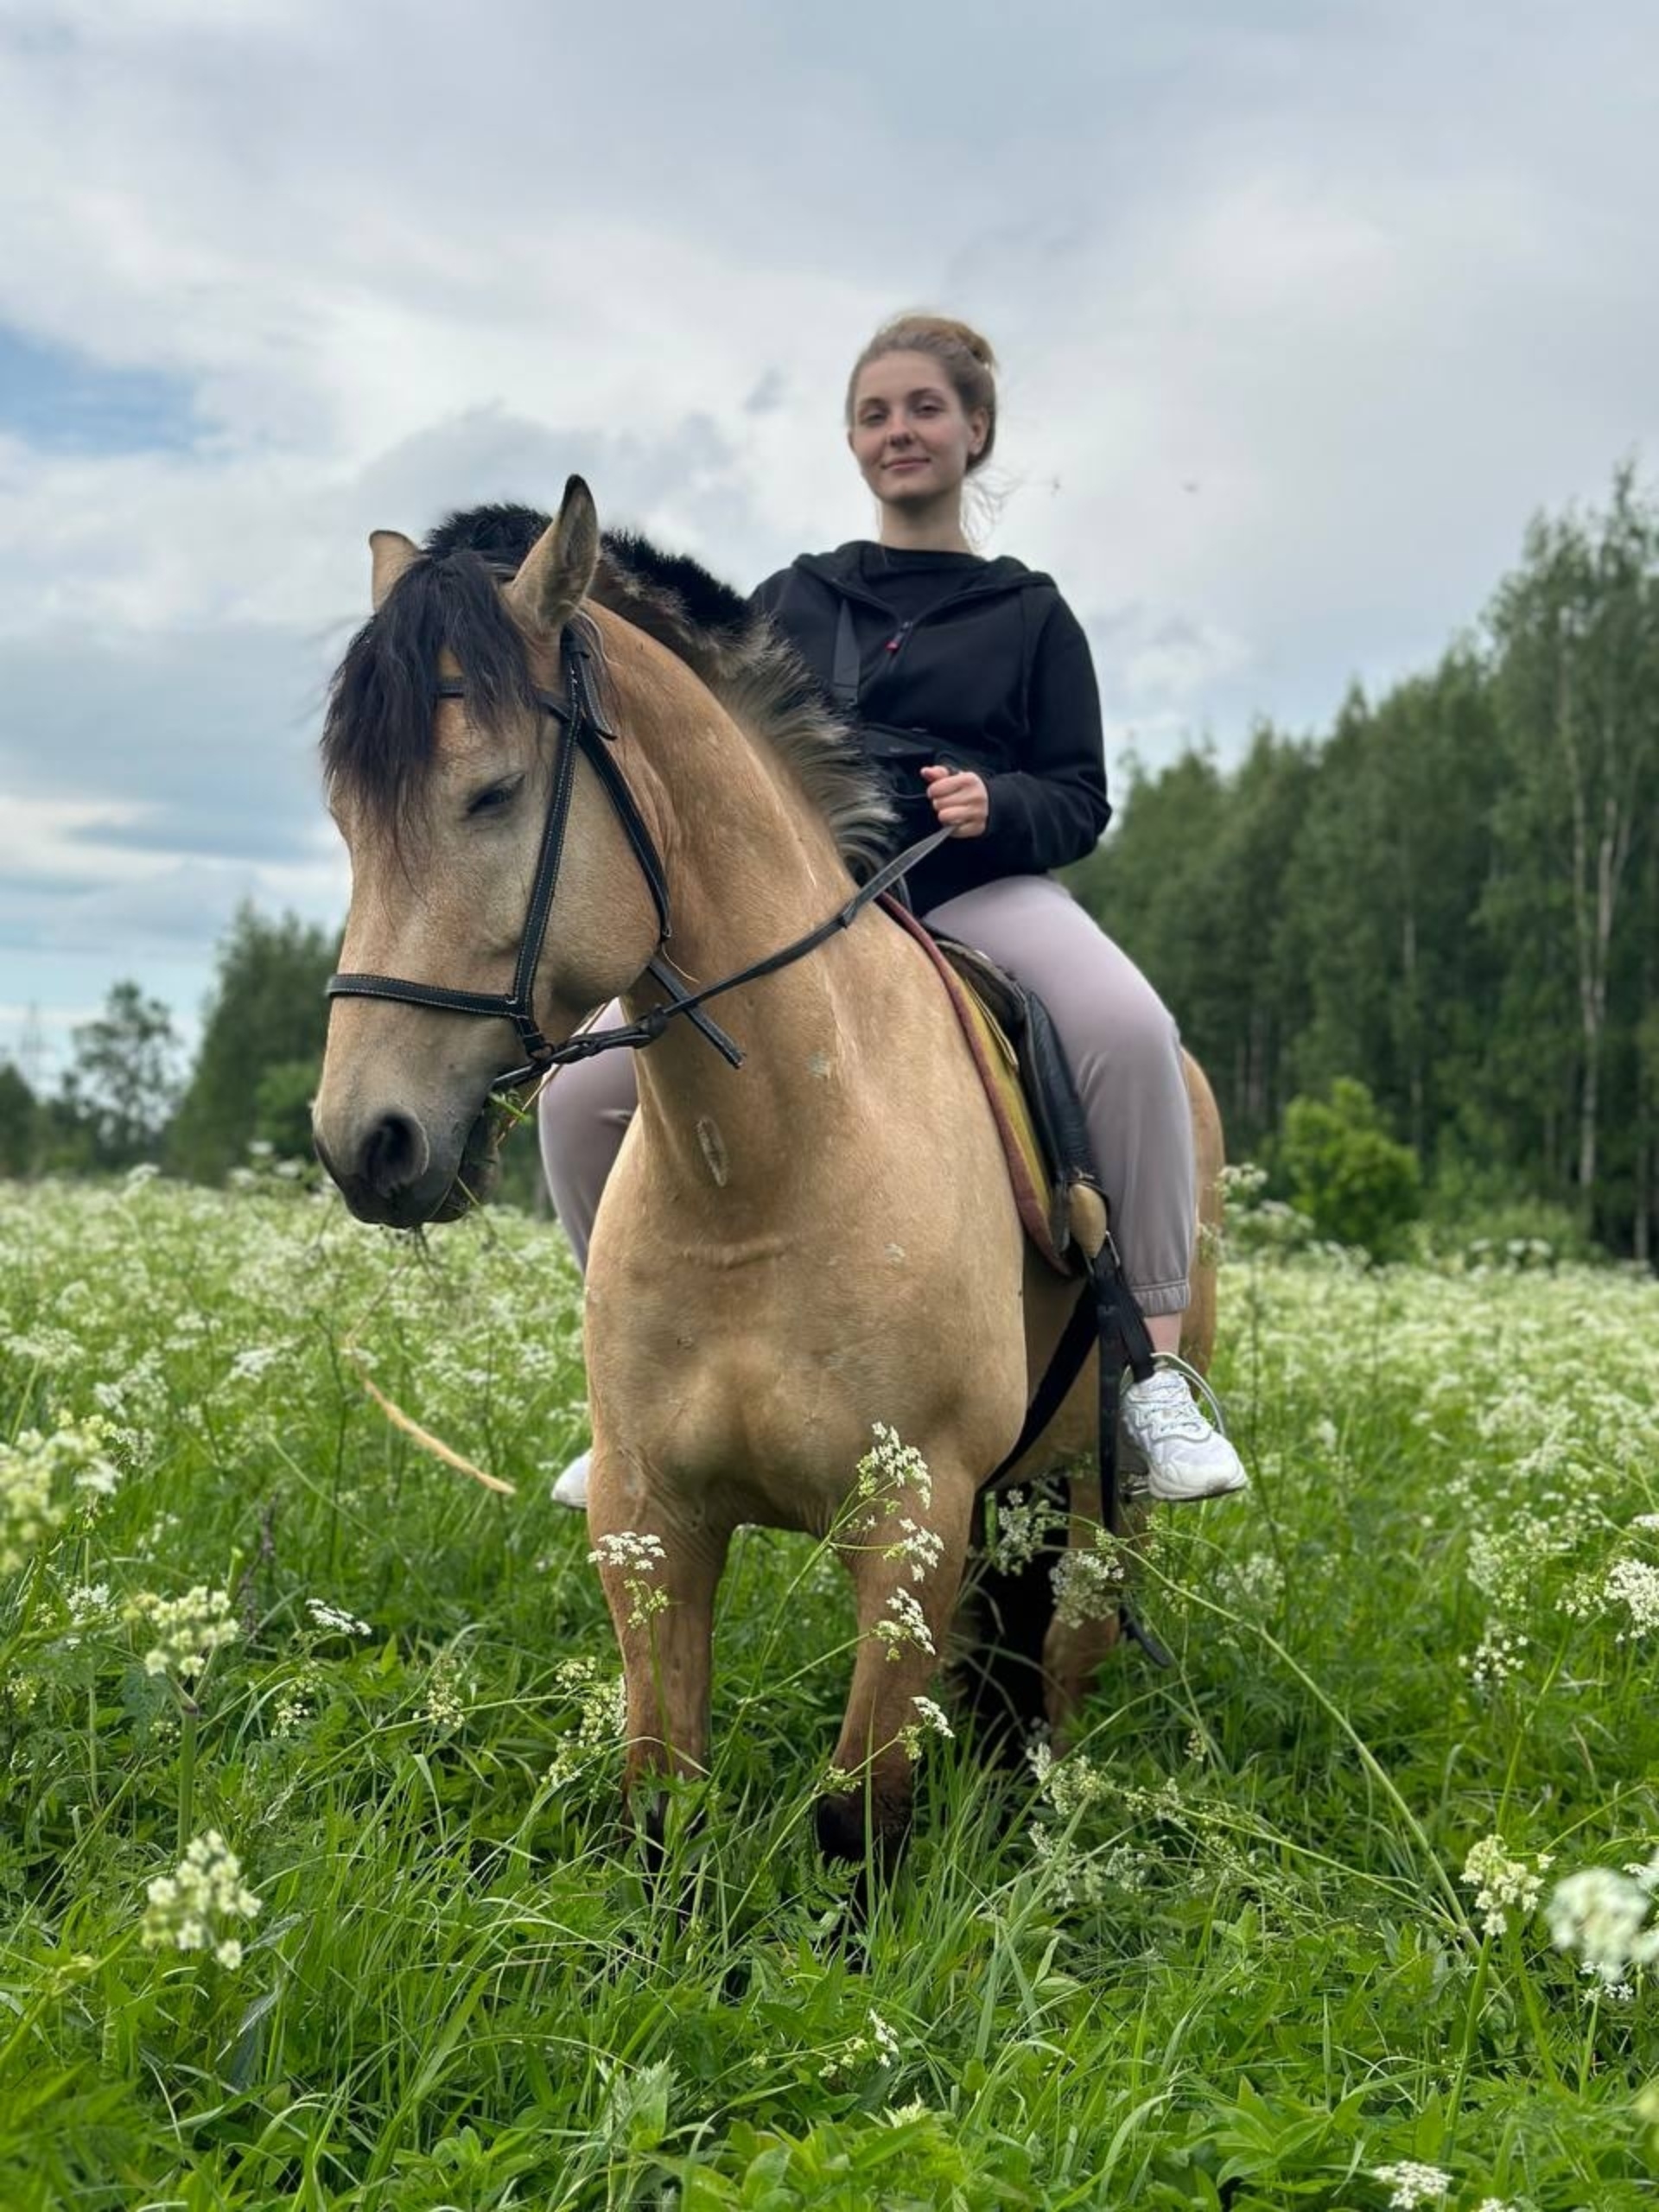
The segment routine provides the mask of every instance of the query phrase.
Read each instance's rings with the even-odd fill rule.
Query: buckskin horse
[[[849,1702],[817,1823],[824,1852],[855,1858],[897,1845],[911,1816],[914,1700],[929,1688],[962,1588],[982,1486],[1008,1455],[1080,1289],[1032,1251],[1015,1210],[998,1134],[954,1011],[922,947],[879,908],[848,906],[887,826],[879,786],[792,652],[697,567],[600,529],[588,487],[573,477],[554,522],[501,508],[454,518],[422,548],[394,531],[372,536],[372,613],[336,671],[322,742],[328,799],[351,854],[353,892],[314,1122],[319,1154],[359,1217],[409,1227],[463,1212],[485,1179],[493,1094],[592,1044],[576,1034],[598,1007],[620,996],[639,1068],[639,1107],[594,1227],[585,1335],[594,1438],[588,1523],[626,1671],[627,1789],[705,1766],[715,1588],[740,1522],[840,1535],[861,1630]],[[1046,1571],[1027,1575],[1015,1702],[1062,1726],[1119,1630],[1116,1613],[1080,1627],[1057,1621]],[[879,1500],[859,1519],[857,1471],[880,1422],[921,1455],[931,1479],[900,1501],[919,1536],[889,1543]],[[1020,1469],[1027,1476],[1084,1447],[1093,1424],[1086,1376]],[[1212,1211],[1222,1149],[1214,1100],[1189,1061],[1201,1194]],[[1184,1350],[1202,1365],[1213,1329],[1213,1271],[1201,1250]],[[1092,1544],[1098,1483],[1074,1469],[1071,1542]],[[696,1001],[719,982],[719,1024]]]

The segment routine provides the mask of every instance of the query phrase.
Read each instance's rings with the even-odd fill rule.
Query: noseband
[[[564,697],[537,688],[532,694],[541,709],[564,728],[510,991],[495,994],[463,990],[366,972],[335,972],[324,986],[327,997],[366,997],[512,1023],[524,1062],[494,1078],[492,1090],[510,1091],[558,1066],[615,1049],[641,1049],[656,1041],[673,1019],[683,1015],[734,1068],[743,1063],[742,1049],[702,1008],[705,1001],[792,963],[842,928],[951,833],[943,829],[902,852],[865,883],[841,909],[802,938],[733,975],[690,994],[658,953],[672,935],[667,887],[659,855],[625,778],[607,748],[617,740],[596,710],[588,666],[593,648],[568,624],[560,639]],[[533,990],[558,879],[579,756],[587,758],[611,804],[651,894],[659,927],[656,950],[645,969],[667,994],[667,1001],[651,1009],[638,1022],[578,1034],[558,1046],[545,1039],[534,1015]],[[464,697],[462,683],[441,679],[431,687],[435,700]]]

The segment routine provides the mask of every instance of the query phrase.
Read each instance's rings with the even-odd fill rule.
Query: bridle
[[[849,924],[863,908],[892,887],[906,871],[951,833],[939,830],[887,862],[825,922],[783,949],[718,982],[689,993],[660,953],[672,934],[669,896],[661,859],[624,776],[607,748],[618,738],[597,711],[588,666],[594,649],[572,623],[561,634],[560,658],[565,688],[563,698],[537,687],[532,695],[540,709],[563,727],[511,988],[500,994],[469,991],[368,972],[335,972],[325,985],[327,997],[366,997],[512,1023],[524,1060],[493,1079],[492,1090],[512,1090],[559,1066],[615,1049],[642,1049],[655,1042],[675,1018],[683,1016],[735,1069],[744,1059],[743,1050],[701,1008],[711,998],[792,963]],[[650,893],[659,927],[656,949],[645,968],[668,996],[634,1023],[582,1033],[556,1046],[545,1039],[534,1014],[533,989],[558,880],[579,757],[588,760],[613,810]],[[440,679],[431,688],[435,700],[464,697],[463,683]]]

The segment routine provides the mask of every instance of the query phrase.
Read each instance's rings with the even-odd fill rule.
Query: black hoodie
[[[797,647],[830,695],[849,714],[893,790],[901,814],[894,850],[937,827],[918,770],[935,762],[976,771],[990,795],[988,830],[979,838],[951,840],[911,873],[910,893],[919,912],[1000,876],[1044,872],[1080,859],[1093,849],[1109,818],[1097,687],[1085,635],[1050,578],[1007,556],[988,562],[969,554],[903,551],[859,540],[824,555],[805,555],[757,588],[752,601]]]

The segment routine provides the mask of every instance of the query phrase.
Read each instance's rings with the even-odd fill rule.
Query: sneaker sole
[[[1216,1497],[1235,1495],[1250,1487],[1249,1474],[1241,1474],[1237,1478],[1221,1478],[1210,1487],[1200,1490],[1165,1491],[1156,1488],[1149,1480],[1126,1489],[1125,1495],[1132,1499],[1166,1503],[1199,1503]]]

